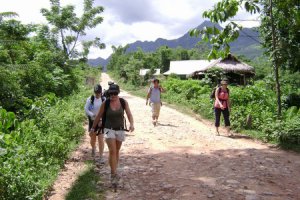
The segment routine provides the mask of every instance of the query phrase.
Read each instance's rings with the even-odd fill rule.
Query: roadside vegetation
[[[76,147],[84,133],[83,127],[85,119],[83,109],[86,97],[91,94],[92,83],[87,85],[86,80],[97,80],[101,69],[88,67],[85,63],[89,47],[96,46],[100,48],[104,47],[99,38],[92,41],[83,41],[83,49],[73,48],[78,41],[78,37],[71,37],[64,33],[72,31],[78,36],[84,35],[87,28],[92,28],[103,21],[99,14],[103,11],[103,7],[93,7],[93,0],[84,0],[84,15],[78,18],[74,12],[74,6],[60,7],[60,0],[51,0],[51,10],[42,9],[42,13],[52,26],[37,24],[24,24],[17,20],[18,14],[13,12],[0,13],[0,127],[0,199],[6,200],[25,199],[42,199],[48,189],[52,185],[69,154]]]
[[[256,75],[251,84],[246,86],[229,85],[232,104],[231,120],[234,131],[241,132],[263,141],[278,144],[283,147],[299,150],[300,142],[300,91],[299,72],[292,72],[288,70],[281,70],[282,96],[282,116],[278,118],[276,102],[275,82],[272,76],[272,65],[267,56],[258,57],[250,61],[244,55],[238,58],[255,67]],[[126,46],[116,48],[108,67],[109,73],[122,85],[124,89],[131,91],[135,94],[144,97],[150,85],[149,80],[152,78],[156,68],[160,68],[162,72],[168,70],[170,60],[187,60],[197,53],[196,59],[205,59],[209,51],[208,47],[202,46],[202,49],[184,50],[184,54],[182,48],[172,49],[163,46],[155,52],[151,53],[147,53],[140,50],[133,53],[126,53]],[[182,107],[187,108],[207,119],[213,119],[213,104],[210,98],[211,91],[217,84],[215,80],[219,80],[224,77],[224,73],[218,69],[212,69],[203,80],[183,80],[175,75],[170,75],[169,77],[159,76],[162,86],[167,90],[163,95],[163,101]],[[144,76],[139,76],[139,69],[146,68],[152,69]]]

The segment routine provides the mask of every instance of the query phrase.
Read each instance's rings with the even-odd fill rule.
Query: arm
[[[103,116],[104,113],[105,101],[104,101],[101,106],[99,111],[93,123],[93,125],[90,132],[94,132],[95,129],[100,120]]]
[[[126,105],[125,106],[125,111],[127,116],[130,123],[129,131],[130,130],[132,133],[134,130],[134,122],[133,117],[131,111],[129,107],[129,105],[127,101],[125,101]]]
[[[161,93],[167,92],[166,91],[161,85],[160,88]]]
[[[148,105],[148,103],[151,93],[151,88],[149,88],[146,98],[146,105]]]
[[[94,117],[94,115],[89,109],[90,102],[90,98],[87,99],[87,100],[84,108],[87,115],[91,117]]]
[[[217,104],[219,104],[221,109],[223,109],[224,108],[218,97],[219,92],[220,88],[217,88],[215,92],[215,97]]]

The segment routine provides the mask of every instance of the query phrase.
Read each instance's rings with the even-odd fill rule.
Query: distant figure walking
[[[160,85],[158,79],[154,79],[153,81],[153,85],[149,88],[146,99],[146,105],[148,105],[150,98],[150,105],[152,109],[152,122],[154,126],[156,126],[158,122],[159,114],[160,116],[160,111],[162,104],[161,97],[161,93],[165,91]]]
[[[104,148],[104,143],[103,132],[100,127],[101,125],[97,124],[94,129],[95,130],[91,131],[93,123],[99,111],[102,104],[105,100],[105,99],[102,95],[102,88],[100,84],[96,84],[94,88],[94,95],[93,95],[87,99],[85,106],[85,111],[88,118],[89,123],[88,125],[88,129],[90,133],[90,143],[92,147],[92,156],[95,157],[97,135],[98,137],[98,142],[100,158],[99,160],[100,164],[104,164],[103,154]]]
[[[129,131],[134,132],[134,126],[133,117],[130,110],[128,103],[125,99],[119,97],[120,90],[119,86],[115,84],[111,84],[108,90],[109,98],[102,104],[99,112],[92,126],[91,133],[96,127],[102,117],[102,123],[104,130],[105,139],[108,146],[109,152],[109,162],[111,170],[111,182],[113,186],[117,186],[119,178],[117,174],[117,168],[119,161],[119,152],[121,148],[123,140],[125,142],[125,134],[126,124],[124,116],[124,111],[129,119],[130,124]]]
[[[230,100],[229,91],[228,86],[227,88],[228,83],[226,80],[222,80],[221,83],[221,87],[218,87],[215,91],[215,101],[214,106],[215,116],[215,120],[216,134],[220,136],[219,132],[220,122],[221,113],[223,113],[224,120],[226,129],[227,131],[227,135],[232,136],[232,135],[230,132],[230,121],[229,117],[230,113]]]

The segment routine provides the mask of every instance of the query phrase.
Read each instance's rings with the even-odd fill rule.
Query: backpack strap
[[[101,97],[102,103],[107,99],[102,95]]]
[[[123,110],[125,111],[126,107],[126,103],[125,99],[121,98],[120,97],[120,102]],[[130,131],[127,129],[127,125],[126,118],[123,114],[124,124],[124,130],[126,131]]]
[[[219,87],[218,90],[218,94],[222,93],[221,92],[221,89],[223,88]],[[226,88],[228,95],[229,93],[229,88]]]
[[[110,99],[106,99],[104,108],[104,112],[102,118],[102,128],[104,131],[104,128],[106,120],[106,114],[108,109],[110,105]],[[121,98],[119,98],[121,105],[122,109],[125,111],[126,106],[126,102],[125,99]],[[124,130],[127,131],[127,128],[126,119],[123,115],[124,121]]]
[[[94,105],[95,96],[93,94],[90,98],[91,105]]]
[[[126,102],[125,99],[121,98],[120,97],[120,102],[123,110],[125,110],[126,106]]]
[[[102,118],[102,129],[104,132],[104,128],[106,120],[106,115],[108,108],[110,104],[110,99],[108,99],[103,103],[105,103],[104,108],[104,110]]]

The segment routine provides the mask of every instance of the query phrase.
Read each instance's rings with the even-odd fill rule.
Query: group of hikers
[[[112,185],[117,185],[120,178],[118,175],[117,170],[120,155],[119,154],[122,144],[125,140],[125,131],[133,132],[135,130],[133,117],[128,102],[119,96],[120,92],[120,87],[116,84],[112,82],[108,82],[109,88],[103,92],[100,84],[95,85],[94,90],[94,94],[87,99],[85,106],[85,111],[89,122],[88,127],[90,138],[90,142],[92,149],[92,156],[96,158],[96,141],[98,137],[99,159],[96,159],[100,164],[106,163],[103,157],[104,145],[104,138],[108,147],[109,151],[108,161],[111,169],[111,181]],[[230,108],[229,89],[227,88],[228,82],[227,80],[221,80],[221,86],[216,87],[213,91],[211,97],[215,99],[214,104],[216,135],[220,135],[219,132],[221,112],[223,113],[226,130],[228,135],[231,136],[230,129],[230,122],[229,118]],[[158,79],[153,79],[146,96],[146,105],[151,105],[152,117],[152,123],[154,126],[158,125],[158,120],[162,104],[161,97],[161,93],[165,92],[164,88],[160,86],[160,83]],[[125,112],[129,121],[129,128],[127,129],[126,119],[124,116]]]

